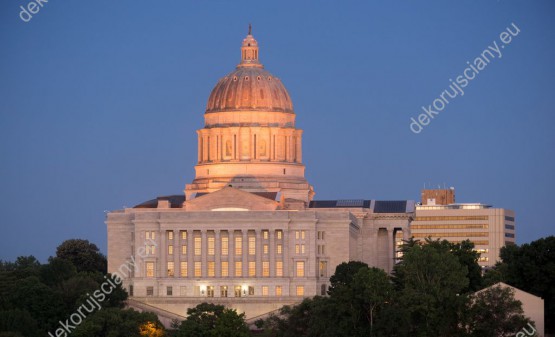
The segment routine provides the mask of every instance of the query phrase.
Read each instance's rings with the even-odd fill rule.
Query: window
[[[146,262],[146,277],[154,277],[154,262]]]
[[[235,255],[242,255],[242,237],[238,236],[236,236],[235,239]]]
[[[147,240],[152,239],[150,240],[155,240],[155,232],[153,231],[148,231],[145,233],[146,237]]]
[[[300,239],[300,231],[295,231],[295,238],[296,240]]]
[[[224,277],[228,277],[229,275],[229,268],[228,261],[222,261],[221,264],[221,276]]]
[[[187,262],[184,261],[180,263],[180,276],[183,277],[187,277],[188,274],[187,269]]]
[[[187,238],[187,231],[180,231],[180,235],[182,240],[186,240]]]
[[[485,262],[489,261],[489,258],[487,257],[479,257],[478,261],[481,262]]]
[[[303,244],[301,244],[301,254],[305,254],[305,245]]]
[[[256,238],[251,236],[251,237],[248,238],[248,251],[249,255],[255,255],[256,251]]]
[[[326,294],[326,289],[327,291],[326,286],[327,285],[323,284],[321,285],[321,289],[320,293],[321,291],[321,296],[325,296]]]
[[[234,296],[237,297],[241,297],[241,286],[235,286],[234,289]]]
[[[155,247],[157,246],[151,245],[146,245],[146,255],[155,255]]]
[[[249,286],[248,289],[248,295],[253,296],[254,294],[254,288],[253,286]]]
[[[296,295],[299,296],[304,296],[304,286],[297,286],[296,289]]]
[[[276,235],[278,240],[281,240],[283,235],[283,232],[281,230],[277,230],[279,231],[276,231]]]
[[[262,276],[265,277],[269,277],[270,275],[270,268],[269,261],[263,261],[262,264]]]
[[[283,275],[283,262],[281,261],[276,261],[276,276],[278,277],[282,277]]]
[[[327,261],[320,261],[319,264],[319,273],[320,277],[327,277]]]
[[[169,245],[168,248],[168,255],[173,255],[173,245]]]
[[[514,225],[506,224],[505,225],[505,229],[514,230],[515,228],[515,226]]]
[[[129,288],[129,296],[133,297],[134,295],[134,289],[133,285],[130,285]]]
[[[149,296],[153,296],[154,294],[154,290],[152,286],[147,286],[146,289],[146,295]]]
[[[221,255],[226,256],[228,255],[229,249],[229,238],[226,236],[221,238]]]
[[[170,277],[174,277],[174,263],[173,261],[169,261],[168,263],[167,261],[167,276]]]
[[[174,239],[173,233],[174,235],[173,231],[167,231],[167,239],[171,241],[172,240]]]
[[[207,297],[214,297],[214,286],[208,286],[207,289]]]
[[[278,296],[282,296],[282,286],[276,286],[275,289],[275,295]]]
[[[305,231],[303,231],[305,230],[301,231],[301,239],[304,240],[305,238]]]
[[[278,254],[282,254],[282,245],[280,244],[277,245],[276,253]]]
[[[269,232],[267,230],[263,230],[265,231],[262,231],[263,237],[264,240],[268,240],[269,236]]]
[[[253,277],[256,276],[256,262],[252,261],[251,260],[248,264],[248,273],[249,277]]]
[[[220,286],[220,296],[223,297],[228,297],[228,287],[226,286]]]
[[[300,253],[300,246],[301,245],[297,244],[295,246],[295,253],[298,254]]]
[[[181,253],[184,255],[188,254],[187,253],[187,247],[186,245],[182,245]]]
[[[318,231],[317,236],[318,240],[324,240],[324,231]]]
[[[262,286],[262,296],[268,296],[269,294],[269,287],[267,286]]]
[[[214,277],[215,275],[215,262],[213,261],[208,261],[207,268],[207,276],[210,277]]]
[[[194,240],[194,253],[196,256],[200,256],[201,254],[201,250],[202,246],[201,237],[195,237]]]
[[[305,265],[304,261],[297,261],[296,264],[296,276],[299,277],[304,277],[305,275],[304,269]]]
[[[195,263],[194,261],[194,276],[197,277],[201,277],[202,273],[201,262],[196,261]]]
[[[263,247],[263,254],[269,254],[269,248],[268,244],[264,244]]]
[[[171,286],[167,286],[166,289],[166,295],[169,296],[173,296],[173,287]]]
[[[208,255],[215,255],[215,238],[213,237],[208,237],[207,241],[208,247]]]
[[[240,261],[236,261],[235,264],[235,276],[237,277],[241,277],[242,275],[242,262]]]
[[[516,236],[514,234],[510,233],[505,233],[505,237],[509,238],[513,238]]]

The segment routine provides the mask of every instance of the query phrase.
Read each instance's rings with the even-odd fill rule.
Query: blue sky
[[[304,156],[309,181],[315,186],[316,199],[418,199],[424,184],[456,187],[457,202],[480,202],[514,210],[517,216],[517,242],[522,243],[553,234],[555,119],[554,115],[555,5],[552,1],[201,1],[48,1],[27,23],[20,20],[20,5],[27,6],[30,1],[8,0],[0,1],[0,206],[2,239],[0,258],[11,260],[20,255],[34,255],[44,261],[65,238],[87,238],[106,252],[105,211],[133,205],[160,195],[179,194],[193,178],[197,144],[195,131],[203,126],[203,113],[208,95],[218,79],[234,69],[240,58],[239,47],[251,21],[265,68],[283,80],[294,102],[298,127],[304,129]],[[465,89],[465,95],[456,98],[417,135],[409,130],[410,118],[418,116],[456,77],[513,22],[521,31],[503,50],[502,57],[494,59]]]

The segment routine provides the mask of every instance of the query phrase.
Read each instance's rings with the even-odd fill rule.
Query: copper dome
[[[264,69],[258,58],[258,45],[256,41],[249,30],[247,37],[243,40],[241,62],[233,72],[220,79],[212,91],[208,100],[206,109],[206,113],[246,110],[259,111],[269,111],[294,113],[292,103],[289,94],[280,80]]]

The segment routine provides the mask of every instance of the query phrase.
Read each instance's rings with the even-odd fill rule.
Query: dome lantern
[[[259,50],[257,42],[252,35],[252,27],[249,23],[249,29],[248,34],[243,41],[241,49],[241,62],[237,67],[258,67],[262,68],[263,66],[259,61]]]

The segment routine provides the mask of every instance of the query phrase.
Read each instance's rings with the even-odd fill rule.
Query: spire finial
[[[252,35],[252,26],[250,22],[249,24],[248,35]]]

